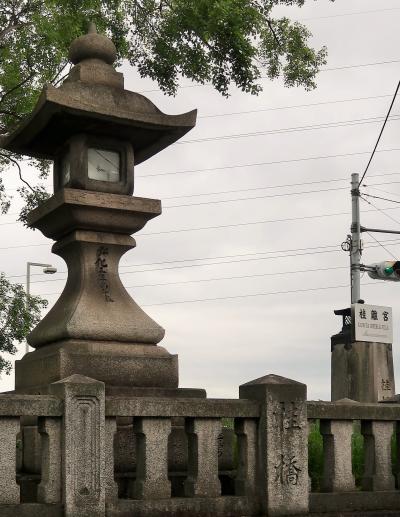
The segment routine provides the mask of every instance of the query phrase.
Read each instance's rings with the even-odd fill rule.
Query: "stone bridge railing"
[[[311,512],[375,511],[400,510],[400,492],[399,488],[400,474],[400,404],[379,403],[375,404],[358,403],[346,400],[342,402],[307,402],[307,410],[310,426],[318,425],[321,438],[322,465],[319,491],[310,493],[309,507]],[[355,460],[359,463],[362,471],[359,479],[354,478]],[[312,440],[315,441],[315,427]],[[313,479],[311,485],[315,484]]]
[[[87,517],[236,516],[318,514],[329,512],[339,514],[344,511],[395,510],[400,509],[400,491],[396,489],[398,462],[395,437],[400,421],[400,404],[375,404],[306,402],[305,386],[276,376],[268,376],[240,387],[240,398],[235,400],[126,397],[105,397],[104,384],[78,375],[50,385],[50,395],[0,395],[0,516]],[[309,427],[319,438],[321,471],[319,481],[309,479],[307,442]],[[364,467],[361,479],[355,481],[352,466],[355,433],[364,443]]]

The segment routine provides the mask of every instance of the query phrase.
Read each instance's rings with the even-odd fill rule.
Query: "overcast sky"
[[[136,301],[167,331],[162,345],[179,356],[181,387],[205,387],[210,397],[236,397],[240,384],[273,372],[308,384],[309,398],[330,400],[330,336],[340,330],[341,321],[332,310],[349,306],[349,256],[339,248],[350,228],[350,173],[363,173],[399,79],[400,0],[320,0],[307,2],[304,8],[280,9],[307,24],[313,33],[314,46],[328,45],[328,63],[318,77],[318,87],[313,91],[285,88],[281,82],[262,81],[264,91],[257,97],[233,90],[230,99],[223,98],[209,87],[193,85],[185,78],[176,98],[165,97],[151,81],[140,79],[133,68],[124,67],[127,89],[143,92],[164,112],[175,114],[198,108],[198,126],[181,141],[136,168],[135,195],[162,199],[163,215],[149,223],[137,236],[137,248],[126,254],[121,264],[121,278]],[[19,204],[16,198],[8,216],[1,216],[0,269],[14,281],[25,282],[26,261],[53,263],[60,273],[45,277],[39,268],[32,277],[32,294],[42,294],[53,305],[65,285],[66,269],[62,259],[50,253],[51,241],[15,222]],[[366,193],[400,200],[400,159],[399,128],[400,102],[398,98],[366,179]],[[399,309],[400,284],[374,281],[365,276],[361,293],[367,303],[392,306],[395,320],[393,350],[397,383],[400,390]],[[378,209],[362,202],[362,225],[396,229],[400,228],[400,205],[369,198]],[[375,235],[387,251],[365,234],[364,264],[400,257],[400,241],[395,235]],[[6,181],[11,193],[18,185],[15,170],[10,169]],[[1,390],[13,389],[14,376],[4,376],[0,381]],[[33,181],[35,172],[29,168],[25,173]],[[248,136],[222,139],[218,137],[239,134]]]

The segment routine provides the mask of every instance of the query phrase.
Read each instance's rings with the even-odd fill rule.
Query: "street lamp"
[[[43,269],[43,273],[48,274],[53,274],[57,272],[57,268],[50,264],[46,264],[30,262],[27,262],[26,279],[26,289],[27,305],[29,309],[30,284],[30,279],[31,267],[42,267]],[[29,346],[27,342],[26,343],[25,353],[29,353]]]

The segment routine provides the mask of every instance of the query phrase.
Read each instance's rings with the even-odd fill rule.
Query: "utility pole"
[[[359,195],[360,197],[359,188],[359,174],[354,172],[351,176],[352,215],[351,233],[350,252],[351,289],[351,304],[357,303],[360,298],[360,266],[362,249],[360,221]]]

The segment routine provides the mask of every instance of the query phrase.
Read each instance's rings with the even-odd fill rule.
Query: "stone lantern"
[[[78,38],[71,44],[69,57],[74,65],[67,78],[59,88],[49,85],[45,87],[31,116],[1,144],[8,150],[30,156],[54,160],[54,195],[28,215],[28,224],[55,241],[52,250],[66,261],[68,268],[67,283],[58,301],[28,337],[28,344],[36,350],[16,363],[16,391],[44,392],[48,384],[75,374],[80,374],[105,382],[108,393],[139,392],[145,388],[156,388],[163,394],[178,387],[178,358],[158,345],[165,331],[135,303],[122,285],[118,272],[118,264],[122,255],[136,245],[132,234],[142,229],[149,220],[161,214],[160,200],[132,197],[134,182],[134,165],[144,161],[176,141],[195,126],[196,111],[174,116],[164,114],[146,97],[124,89],[123,76],[112,67],[116,57],[115,45],[107,38],[97,33],[93,24],[88,34]]]

